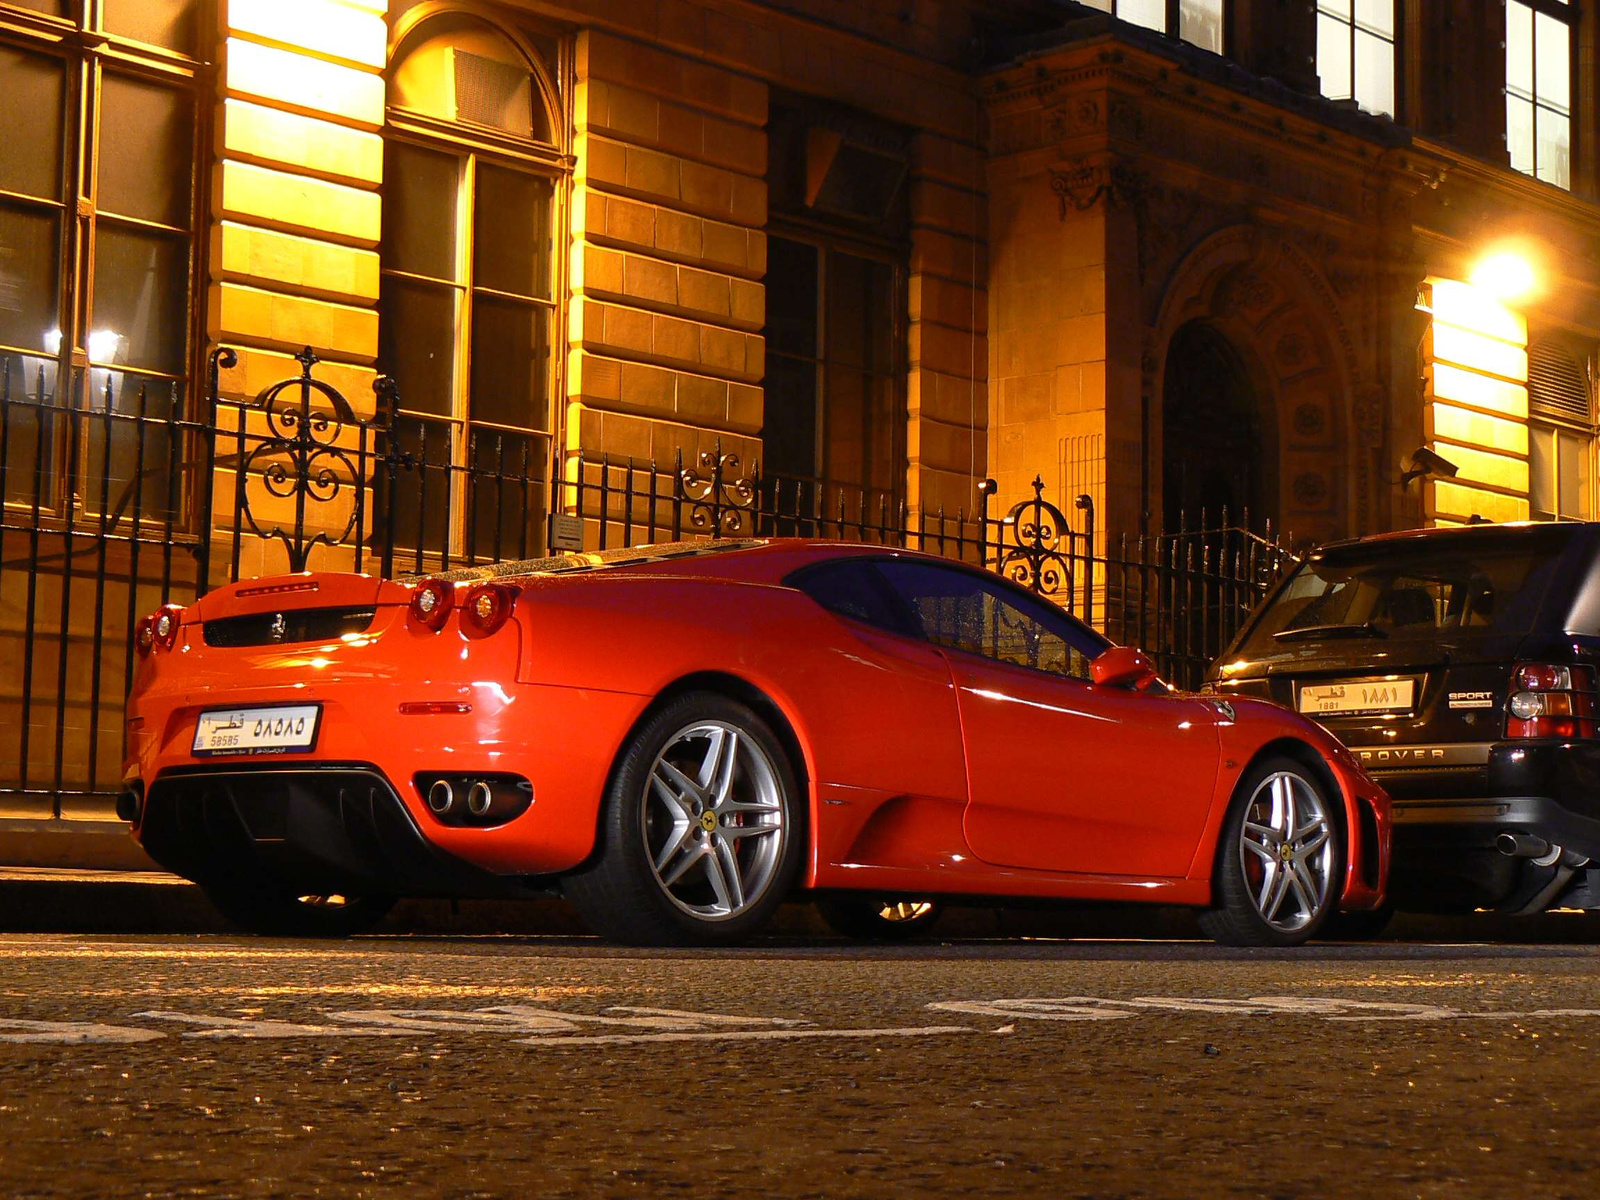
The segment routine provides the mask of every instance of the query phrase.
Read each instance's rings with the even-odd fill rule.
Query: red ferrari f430
[[[237,583],[145,618],[135,632],[141,658],[128,709],[129,756],[120,811],[154,860],[200,884],[226,916],[256,932],[343,934],[375,922],[395,896],[501,896],[560,890],[598,934],[637,944],[723,944],[748,937],[797,892],[811,893],[840,928],[887,935],[944,899],[1142,901],[1198,907],[1208,934],[1229,944],[1291,945],[1312,937],[1333,914],[1382,904],[1389,848],[1388,799],[1344,749],[1312,722],[1265,702],[1173,693],[1148,661],[994,573],[920,554],[877,547],[785,540],[721,540],[508,563],[400,582],[317,572]]]

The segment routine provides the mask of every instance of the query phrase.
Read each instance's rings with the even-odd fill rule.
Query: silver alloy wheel
[[[757,739],[728,722],[713,720],[689,725],[671,737],[651,767],[642,807],[641,830],[655,877],[668,898],[681,909],[703,920],[722,921],[738,916],[760,900],[770,886],[782,860],[788,833],[779,774]]]
[[[1306,927],[1325,906],[1333,882],[1334,850],[1332,823],[1321,796],[1304,778],[1292,772],[1280,771],[1264,777],[1254,792],[1246,809],[1239,852],[1243,876],[1256,910],[1269,925],[1282,932],[1294,932]]]

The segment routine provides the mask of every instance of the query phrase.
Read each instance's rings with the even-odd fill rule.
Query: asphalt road
[[[380,936],[335,945],[208,936],[54,934],[0,935],[0,1196],[888,1196],[1497,1195],[1588,1196],[1600,1158],[1594,1065],[1600,1044],[1600,949],[1584,945],[1327,945],[1290,953],[1225,951],[1192,941],[973,940],[877,949],[806,937],[720,953],[625,951],[576,937]]]

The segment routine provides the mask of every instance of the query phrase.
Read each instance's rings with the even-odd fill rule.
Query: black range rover
[[[1411,911],[1458,912],[1481,908],[1526,914],[1557,907],[1600,908],[1600,738],[1596,686],[1600,655],[1600,524],[1532,523],[1414,531],[1328,545],[1314,553],[1272,593],[1209,673],[1207,691],[1270,698],[1316,719],[1355,752],[1394,799],[1393,904]]]

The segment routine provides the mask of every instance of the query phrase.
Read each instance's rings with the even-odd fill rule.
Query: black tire
[[[1356,911],[1336,911],[1330,914],[1316,935],[1320,940],[1345,941],[1366,941],[1374,939],[1385,930],[1395,915],[1395,909],[1387,905],[1377,909]]]
[[[218,884],[202,884],[206,896],[229,922],[250,933],[268,936],[340,938],[366,932],[378,924],[395,904],[393,897],[297,896],[268,885]]]
[[[845,937],[878,941],[903,941],[927,934],[942,916],[943,906],[939,901],[862,893],[839,893],[819,897],[816,902],[819,913],[831,929]]]
[[[765,924],[792,888],[806,844],[806,806],[788,755],[765,721],[748,706],[716,693],[696,692],[678,696],[647,717],[621,751],[602,804],[597,852],[585,867],[563,878],[561,888],[590,929],[608,940],[635,945],[728,945],[745,940]],[[718,781],[694,791],[700,779],[692,759],[703,754],[700,770],[709,772],[728,732],[735,734],[723,799],[717,799]]]
[[[1259,762],[1240,780],[1221,833],[1213,879],[1213,906],[1199,914],[1200,928],[1223,945],[1280,947],[1301,945],[1316,935],[1336,907],[1342,885],[1345,855],[1342,806],[1314,773],[1295,759],[1276,757]],[[1301,851],[1319,836],[1310,832],[1303,838],[1274,843],[1253,831],[1281,824],[1292,833],[1295,827],[1309,828],[1313,814],[1320,817],[1319,831],[1327,836],[1302,858]],[[1246,822],[1254,809],[1259,817],[1264,802],[1271,814],[1265,822]],[[1275,790],[1282,780],[1288,791],[1288,805],[1282,805]],[[1253,848],[1246,846],[1246,823],[1250,826]],[[1286,806],[1288,819],[1278,819]]]

